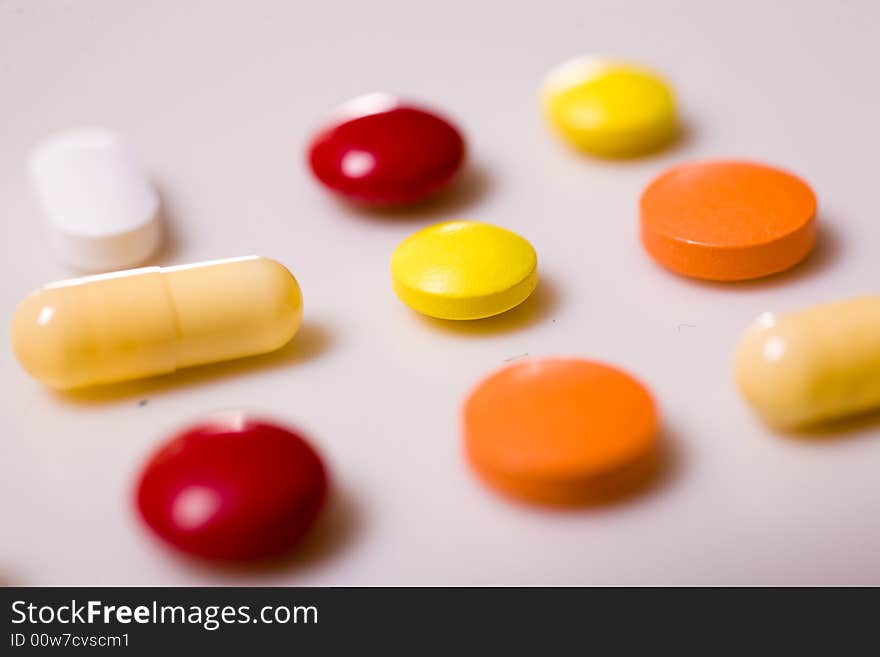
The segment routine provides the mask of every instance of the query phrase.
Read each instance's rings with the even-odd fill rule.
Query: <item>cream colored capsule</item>
[[[748,401],[768,423],[783,428],[800,428],[866,411],[880,406],[880,297],[859,297],[785,314],[766,313],[760,316],[746,332],[738,348],[735,359],[735,374],[739,389]]]
[[[164,268],[149,267],[62,281],[48,285],[32,293],[19,305],[12,322],[13,349],[23,368],[42,383],[57,389],[70,389],[169,373],[185,367],[263,353],[280,348],[292,338],[301,322],[302,300],[298,282],[286,268],[272,259],[253,256]]]

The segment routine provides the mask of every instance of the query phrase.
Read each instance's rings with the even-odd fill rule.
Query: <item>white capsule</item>
[[[55,133],[41,142],[31,151],[29,162],[32,185],[47,217],[53,246],[61,259],[71,267],[90,272],[110,271],[141,264],[157,250],[161,237],[160,204],[158,195],[131,151],[119,136],[109,130],[89,128]]]

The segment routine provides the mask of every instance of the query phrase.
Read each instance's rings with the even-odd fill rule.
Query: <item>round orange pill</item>
[[[709,280],[732,281],[751,279],[773,274],[794,266],[809,254],[816,241],[816,197],[808,184],[790,173],[762,164],[738,161],[709,161],[686,164],[669,169],[651,182],[642,195],[640,205],[642,243],[653,259],[669,269],[683,275]]]
[[[604,498],[607,492],[655,453],[658,418],[654,402],[645,387],[631,376],[611,366],[582,359],[547,358],[525,360],[499,370],[481,382],[471,393],[464,405],[463,425],[466,454],[473,467],[489,484],[505,494],[531,502],[550,504],[581,504]]]

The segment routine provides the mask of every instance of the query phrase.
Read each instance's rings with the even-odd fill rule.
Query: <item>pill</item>
[[[463,429],[466,455],[473,468],[490,486],[507,495],[530,502],[562,505],[588,503],[602,499],[617,482],[632,481],[630,475],[651,461],[657,449],[658,414],[650,393],[640,382],[617,368],[598,362],[573,358],[524,359],[497,371],[477,385],[464,402]]]
[[[57,389],[69,389],[169,373],[185,367],[273,351],[287,343],[299,327],[302,311],[302,299],[297,281],[285,267],[270,259],[250,256],[165,268],[153,267],[122,271],[57,282],[36,290],[21,303],[13,317],[12,332],[13,348],[22,367],[42,383]]]
[[[240,412],[229,412],[214,416],[187,428],[165,442],[145,464],[136,487],[136,504],[141,517],[148,527],[169,544],[190,555],[209,559],[235,561],[266,559],[286,554],[299,543],[317,518],[325,500],[328,484],[325,468],[319,455],[299,433],[278,425],[252,418]]]
[[[735,374],[738,387],[744,397],[769,424],[785,429],[798,429],[880,408],[880,296],[852,298],[788,313],[765,313],[759,316],[745,332],[735,354]]]
[[[329,189],[351,200],[367,204],[385,206],[409,204],[423,200],[445,187],[460,169],[465,157],[464,141],[458,129],[449,121],[434,113],[386,94],[371,94],[354,99],[342,106],[314,139],[309,147],[309,162],[314,175]]]
[[[640,203],[642,243],[649,255],[661,265],[679,274],[707,280],[734,281],[757,278],[786,270],[806,258],[816,243],[817,229],[815,218],[817,203],[814,193],[803,180],[787,172],[762,164],[739,161],[705,161],[676,166],[661,174],[643,192]]]
[[[512,231],[485,223],[470,221],[453,221],[430,226],[415,233],[399,244],[390,259],[393,288],[400,299],[417,312],[437,318],[459,320],[484,318],[504,312],[522,303],[537,286],[537,257],[530,243]]]
[[[109,271],[138,265],[150,257],[159,246],[161,235],[160,206],[159,197],[130,149],[118,135],[103,129],[78,129],[52,135],[33,148],[29,161],[32,185],[47,217],[50,241],[63,262],[75,268],[89,272]]]
[[[542,88],[542,102],[545,114],[550,124],[563,139],[575,148],[603,157],[624,157],[640,155],[656,150],[671,141],[677,133],[676,103],[670,85],[656,73],[640,65],[607,58],[587,56],[566,61],[553,70],[547,77]]]

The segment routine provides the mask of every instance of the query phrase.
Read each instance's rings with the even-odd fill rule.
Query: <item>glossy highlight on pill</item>
[[[327,496],[328,479],[322,459],[301,433],[280,425],[251,417],[239,410],[215,415],[185,428],[166,441],[143,466],[136,490],[136,502],[141,518],[162,539],[179,550],[196,557],[228,561],[250,561],[282,556],[297,546],[316,520]]]
[[[309,163],[316,178],[332,191],[350,200],[370,205],[383,206],[407,205],[423,200],[445,187],[459,171],[465,158],[465,142],[459,130],[448,120],[433,112],[387,94],[369,94],[347,102],[311,142],[308,155]]]
[[[170,373],[177,369],[273,351],[288,343],[299,327],[302,314],[302,297],[297,281],[283,265],[271,259],[251,256],[163,268],[151,267],[117,272],[52,283],[35,291],[19,305],[12,322],[13,348],[21,366],[40,382],[57,389],[71,389]]]
[[[735,353],[735,377],[740,392],[765,421],[774,426],[785,429],[800,429],[880,408],[880,296],[863,296],[820,305],[788,313],[765,313],[759,316],[745,332]]]
[[[567,61],[555,68],[547,77],[542,87],[541,96],[544,112],[553,129],[570,145],[580,150],[604,157],[630,157],[652,152],[672,141],[678,132],[678,124],[676,104],[671,86],[657,73],[641,65],[611,58],[586,56]]]
[[[485,223],[472,221],[452,221],[431,226],[416,232],[398,245],[391,257],[391,271],[393,288],[398,297],[411,308],[422,314],[441,319],[466,320],[485,318],[505,312],[525,301],[538,283],[537,257],[534,249],[526,239],[507,229]]]

